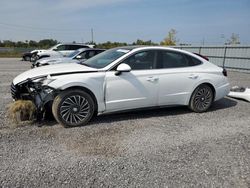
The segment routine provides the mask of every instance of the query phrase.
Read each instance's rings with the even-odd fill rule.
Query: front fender
[[[70,76],[65,76],[65,78],[61,79],[57,79],[49,84],[50,87],[54,88],[60,92],[69,88],[78,87],[78,88],[81,87],[86,89],[92,92],[96,99],[98,106],[98,112],[102,112],[105,110],[104,93],[104,79],[100,78],[102,77],[96,78],[87,78],[83,79],[81,76],[81,80],[76,78],[79,76],[77,75],[73,76],[73,77],[69,75]],[[75,80],[76,81],[71,81],[71,80]]]

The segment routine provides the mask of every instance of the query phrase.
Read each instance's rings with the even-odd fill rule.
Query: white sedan
[[[37,114],[42,114],[51,110],[56,120],[61,124],[67,127],[79,126],[84,125],[96,114],[101,114],[119,111],[152,107],[180,105],[185,105],[195,112],[206,112],[213,102],[222,98],[228,94],[230,90],[226,70],[219,67],[196,55],[186,51],[157,46],[153,47],[130,46],[111,49],[104,52],[84,62],[84,64],[63,64],[41,67],[24,72],[15,78],[11,87],[12,95],[15,100],[20,99],[32,100],[37,107]]]
[[[51,57],[45,58],[40,59],[33,63],[32,67],[37,67],[49,65],[64,63],[79,63],[85,61],[90,58],[106,50],[94,48],[83,48],[81,49],[76,50],[67,56],[65,57],[59,57],[55,58]]]

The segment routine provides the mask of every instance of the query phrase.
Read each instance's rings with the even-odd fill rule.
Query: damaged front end
[[[43,118],[46,111],[51,112],[51,104],[57,92],[54,88],[48,86],[48,84],[54,80],[50,75],[49,76],[45,76],[33,78],[30,78],[21,82],[16,84],[12,83],[11,88],[11,94],[13,99],[16,100],[32,100],[36,107],[36,115],[38,120]],[[50,108],[48,109],[45,108]]]

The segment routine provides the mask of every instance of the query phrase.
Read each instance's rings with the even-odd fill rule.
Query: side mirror
[[[82,59],[82,56],[78,55],[77,57],[76,55],[76,59]]]
[[[121,74],[123,72],[130,72],[131,71],[131,67],[128,65],[124,63],[123,63],[121,64],[117,67],[117,69],[115,75],[117,75],[117,76]]]

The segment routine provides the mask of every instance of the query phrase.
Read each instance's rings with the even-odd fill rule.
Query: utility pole
[[[94,43],[94,39],[93,28],[91,28],[91,43],[93,44]]]
[[[202,43],[203,47],[205,44],[205,38],[203,36]]]
[[[222,45],[225,45],[225,35],[223,34],[221,34],[220,37],[222,40]]]

